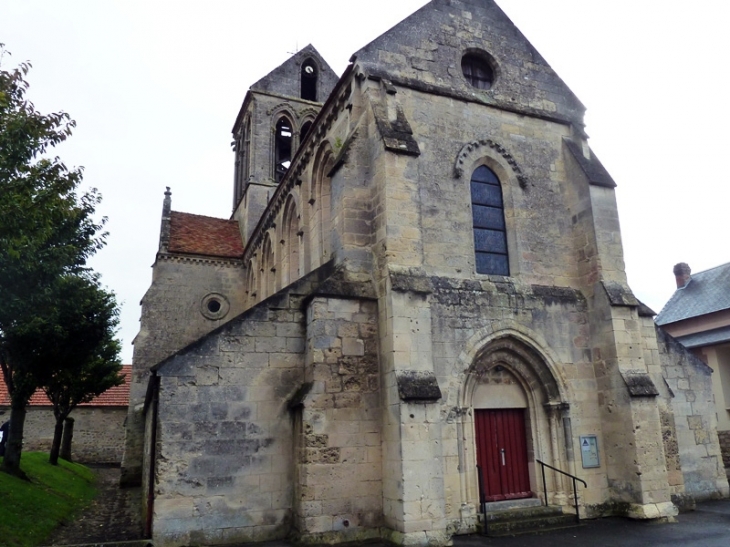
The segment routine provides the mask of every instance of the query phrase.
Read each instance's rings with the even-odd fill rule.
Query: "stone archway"
[[[532,495],[542,496],[542,482],[536,460],[540,459],[546,463],[568,471],[568,456],[564,448],[564,433],[560,421],[568,415],[568,406],[561,383],[555,376],[542,353],[525,340],[510,334],[490,338],[473,356],[473,360],[465,372],[459,398],[460,415],[459,432],[459,453],[462,470],[462,504],[466,509],[462,519],[471,513],[470,506],[477,512],[479,505],[479,479],[477,471],[477,413],[484,415],[484,411],[504,412],[508,409],[524,415],[527,469]],[[568,501],[562,480],[548,477],[548,497],[551,503],[563,505]]]

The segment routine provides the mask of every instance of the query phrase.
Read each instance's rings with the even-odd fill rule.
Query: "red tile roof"
[[[169,252],[228,258],[240,258],[243,254],[243,245],[239,228],[238,221],[228,220],[172,211],[170,221],[170,238],[168,248]]]
[[[125,377],[125,381],[122,385],[111,388],[90,402],[79,405],[92,407],[103,406],[107,406],[124,407],[128,406],[132,365],[122,365],[121,375]],[[42,390],[37,390],[31,398],[29,406],[52,406],[46,395]],[[10,400],[6,385],[3,379],[0,377],[0,406],[10,406]]]

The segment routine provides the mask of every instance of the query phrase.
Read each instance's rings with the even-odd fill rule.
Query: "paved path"
[[[608,518],[585,521],[584,526],[532,535],[498,538],[489,538],[476,535],[454,537],[454,547],[679,547],[730,547],[730,499],[698,503],[696,511],[679,515],[676,523],[650,523],[618,518]],[[141,539],[140,505],[141,494],[139,489],[118,489],[119,468],[95,468],[98,478],[99,496],[78,520],[58,528],[45,545],[72,545]],[[291,547],[291,543],[283,541],[257,544],[261,547]],[[372,542],[366,547],[389,547],[386,543]]]
[[[89,507],[74,521],[61,526],[54,531],[46,542],[46,545],[75,545],[101,542],[122,541],[141,539],[141,492],[139,488],[119,488],[120,469],[116,467],[96,467],[90,466],[97,476],[98,495]]]
[[[478,536],[458,537],[454,538],[454,547],[662,547],[666,546],[679,547],[691,546],[696,547],[730,547],[730,499],[698,503],[697,510],[679,515],[676,523],[658,523],[644,522],[620,518],[608,518],[585,521],[585,526],[532,535],[500,538],[486,538]]]

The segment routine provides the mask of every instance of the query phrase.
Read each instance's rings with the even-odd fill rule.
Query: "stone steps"
[[[577,526],[574,514],[564,514],[561,507],[540,505],[540,500],[520,500],[516,502],[500,502],[496,504],[487,504],[486,527],[486,536],[495,537],[533,533],[572,527]],[[484,515],[482,515],[482,526],[484,526]]]

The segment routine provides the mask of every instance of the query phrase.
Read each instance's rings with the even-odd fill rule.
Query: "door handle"
[[[501,447],[500,451],[502,463],[502,467],[506,465],[505,458],[505,449]]]

